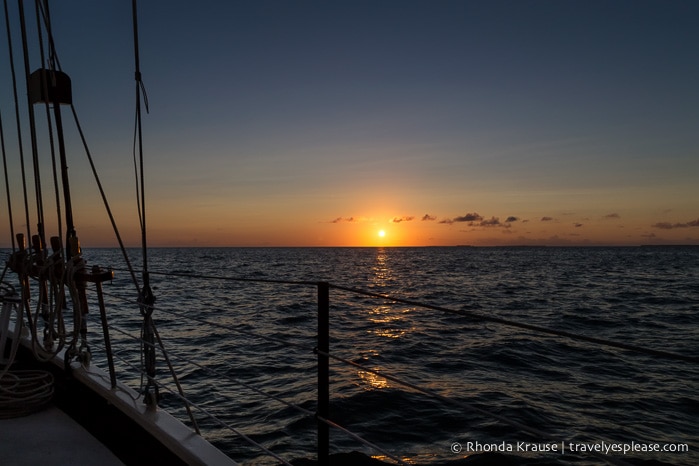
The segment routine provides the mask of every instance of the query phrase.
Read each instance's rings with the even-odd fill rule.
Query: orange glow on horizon
[[[148,226],[148,238],[150,247],[246,247],[283,246],[364,247],[450,246],[460,245],[483,246],[508,246],[513,245],[582,246],[615,245],[634,246],[644,244],[699,244],[699,222],[691,211],[678,212],[650,218],[632,211],[611,215],[595,211],[546,215],[546,211],[526,212],[508,222],[505,215],[483,216],[483,220],[466,221],[440,212],[412,216],[389,209],[379,211],[351,210],[340,217],[331,212],[285,217],[282,212],[271,215],[223,216],[201,209],[188,216],[189,220],[185,222],[171,210],[152,208]],[[78,232],[83,247],[118,247],[112,228],[101,215],[95,215],[81,221]],[[119,210],[120,218],[126,219],[120,227],[121,236],[128,247],[140,246],[140,237],[137,225]],[[10,247],[0,241],[0,246]]]

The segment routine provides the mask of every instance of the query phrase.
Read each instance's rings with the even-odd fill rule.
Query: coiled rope
[[[38,370],[11,370],[4,374],[0,380],[0,418],[7,419],[29,415],[41,409],[52,400],[54,390],[53,377],[50,372]]]

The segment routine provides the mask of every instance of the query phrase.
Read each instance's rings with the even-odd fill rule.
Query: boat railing
[[[285,400],[282,396],[264,391],[240,379],[214,369],[206,368],[208,373],[217,377],[222,377],[232,383],[294,410],[307,417],[315,419],[317,430],[317,457],[320,464],[328,464],[330,448],[330,429],[336,429],[378,453],[380,457],[404,464],[401,456],[362,437],[336,422],[330,417],[331,395],[331,380],[330,363],[341,365],[387,380],[468,412],[474,411],[511,427],[540,441],[554,441],[553,436],[509,417],[443,394],[433,388],[426,388],[403,377],[392,374],[390,370],[372,368],[337,354],[332,349],[330,335],[333,320],[331,314],[333,293],[349,295],[356,299],[374,299],[466,318],[475,322],[488,322],[519,329],[600,346],[635,352],[649,356],[698,363],[698,358],[688,355],[656,350],[623,342],[613,341],[517,321],[479,312],[433,305],[383,293],[321,281],[303,281],[231,277],[184,273],[151,271],[152,276],[160,274],[164,276],[242,284],[248,286],[299,287],[313,290],[316,297],[316,331],[315,346],[310,347],[308,343],[300,343],[285,336],[268,335],[255,330],[227,324],[182,310],[159,308],[159,312],[168,314],[177,320],[188,321],[263,341],[270,344],[292,347],[307,353],[313,352],[317,357],[316,406],[313,410]],[[285,463],[279,456],[225,421],[217,419],[219,423],[275,459]],[[193,361],[180,351],[171,349],[167,350],[173,358],[179,358],[201,369],[206,367]],[[590,455],[611,464],[628,464],[624,461],[592,451]],[[217,416],[204,408],[196,407],[206,415],[214,418]]]
[[[303,289],[305,294],[301,300],[308,305],[312,292],[316,314],[315,330],[311,339],[306,335],[299,341],[298,335],[271,333],[263,327],[251,329],[248,325],[232,325],[231,319],[235,320],[235,311],[226,308],[226,319],[222,319],[222,311],[211,303],[204,303],[209,312],[195,312],[187,307],[177,308],[155,303],[155,320],[168,328],[152,342],[144,340],[139,314],[128,315],[114,310],[124,304],[139,305],[118,290],[112,291],[107,281],[104,297],[114,308],[101,320],[104,324],[102,342],[90,341],[91,347],[102,347],[103,357],[97,355],[92,359],[98,363],[107,362],[114,387],[115,363],[119,368],[119,378],[129,383],[140,382],[142,394],[144,383],[154,384],[160,389],[169,408],[178,399],[185,406],[191,428],[208,438],[199,420],[206,417],[209,426],[218,425],[216,438],[221,439],[220,429],[226,430],[282,464],[292,464],[272,447],[266,446],[262,435],[248,432],[215,409],[215,400],[189,397],[186,385],[193,378],[185,376],[193,371],[200,371],[217,380],[217,385],[235,386],[296,412],[306,420],[314,420],[317,436],[317,464],[330,464],[330,431],[336,430],[373,451],[381,458],[400,464],[407,464],[401,455],[345,427],[331,415],[331,362],[407,388],[466,412],[476,412],[534,438],[541,442],[562,440],[544,431],[513,419],[505,414],[492,411],[451,396],[383,368],[373,368],[334,350],[332,343],[334,300],[345,303],[349,300],[376,300],[393,305],[403,305],[449,315],[455,315],[470,321],[492,323],[517,329],[640,354],[697,364],[699,357],[657,350],[512,320],[476,311],[433,305],[385,293],[321,281],[302,281],[220,276],[203,274],[150,271],[151,275],[166,277],[170,280],[203,280],[209,283],[234,284],[238,287],[262,287],[266,297],[269,286],[276,290],[282,287]],[[186,337],[193,324],[249,339],[284,348],[290,348],[315,360],[315,382],[306,385],[315,387],[316,403],[290,401],[278,388],[261,388],[255,383],[233,374],[241,369],[232,362],[210,364],[170,340]],[[175,381],[174,386],[145,369],[142,354],[146,345],[159,353],[159,360],[166,364]],[[591,451],[586,453],[602,461],[612,464],[629,464],[612,456]],[[226,398],[225,390],[214,388],[216,397]],[[195,352],[209,354],[205,347],[199,347]],[[188,326],[178,334],[178,326],[184,323]],[[188,289],[184,287],[175,292],[186,294]],[[199,337],[212,334],[199,330]],[[264,308],[261,297],[256,304]],[[261,352],[258,344],[252,352]]]

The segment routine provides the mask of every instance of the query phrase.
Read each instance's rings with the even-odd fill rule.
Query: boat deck
[[[56,464],[115,466],[123,466],[123,464],[112,452],[69,416],[55,406],[23,417],[0,420],[0,464],[20,466],[25,465]]]
[[[171,466],[236,466],[236,462],[164,410],[148,408],[134,390],[121,383],[111,387],[109,375],[95,366],[86,369],[80,365],[73,366],[69,376],[65,370],[63,354],[42,363],[33,357],[30,340],[25,334],[20,341],[14,368],[49,371],[53,376],[54,386],[53,398],[48,408],[25,417],[0,419],[0,465],[35,465],[44,464],[97,465],[101,466],[145,464]]]

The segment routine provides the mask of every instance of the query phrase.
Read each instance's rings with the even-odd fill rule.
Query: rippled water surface
[[[316,410],[316,347],[317,291],[315,285],[289,285],[161,275],[165,273],[272,280],[319,281],[400,297],[458,311],[466,311],[684,355],[699,356],[699,247],[603,248],[456,248],[326,248],[152,249],[149,257],[156,300],[155,322],[189,398],[286,460],[315,456],[316,441],[314,417],[249,389],[247,384],[312,412]],[[551,443],[688,444],[689,453],[639,453],[616,456],[630,461],[653,460],[676,465],[699,464],[699,368],[696,363],[661,358],[473,319],[467,315],[423,308],[332,288],[330,294],[331,353],[363,367],[331,361],[331,419],[406,461],[430,464],[455,461],[468,455],[467,443],[514,445],[518,442]],[[118,278],[104,287],[109,296],[110,324],[138,336],[139,316],[133,289],[117,250],[84,251],[90,265],[114,266]],[[274,460],[198,413],[204,434],[242,464],[275,464]],[[332,452],[357,451],[382,456],[338,430],[331,431]],[[533,456],[550,464],[602,464],[604,458],[555,453]],[[438,399],[370,371],[383,371],[444,398]],[[176,397],[164,390],[164,405],[183,415]],[[138,346],[128,336],[112,331],[116,346]],[[131,350],[122,350],[120,357],[138,366],[138,358]],[[166,381],[165,365],[159,365],[158,376]],[[216,328],[202,323],[201,319],[221,325]],[[199,367],[184,361],[181,355],[197,363]],[[534,432],[522,432],[522,424]],[[97,333],[97,320],[90,327]]]

